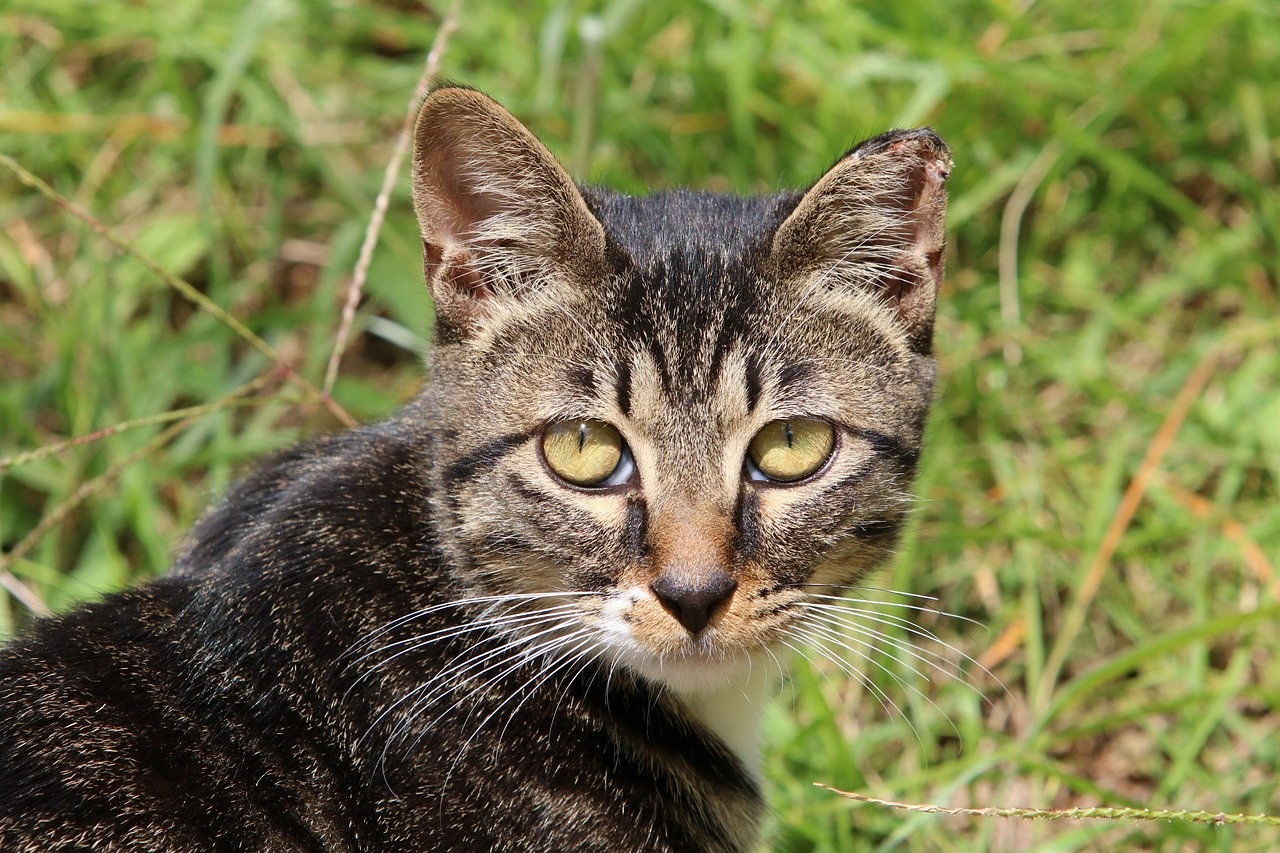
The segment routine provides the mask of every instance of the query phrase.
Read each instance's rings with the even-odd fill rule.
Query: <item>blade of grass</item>
[[[215,210],[214,187],[218,153],[218,132],[222,126],[237,85],[253,57],[254,48],[281,7],[281,0],[256,0],[244,6],[231,47],[222,55],[213,80],[204,95],[195,154],[195,188],[200,204],[201,221],[206,238],[211,245],[221,241],[219,219]],[[215,288],[228,278],[221,253],[211,253],[212,275]]]
[[[1200,811],[1102,807],[1092,808],[1048,809],[1022,808],[955,808],[929,804],[916,804],[897,802],[840,790],[815,781],[815,786],[852,800],[915,813],[1039,820],[1116,820],[1169,821],[1217,826],[1234,825],[1253,825],[1280,826],[1280,816],[1261,814],[1252,815],[1216,813]]]
[[[340,323],[335,335],[334,345],[326,370],[321,393],[325,401],[330,398],[358,304],[365,285],[373,255],[389,204],[390,196],[400,171],[419,106],[438,75],[440,62],[448,44],[449,37],[458,25],[462,0],[454,0],[441,23],[410,102],[392,154],[385,168],[382,183],[364,237],[343,307]]]
[[[62,453],[73,448],[89,444],[138,428],[157,425],[190,418],[198,418],[211,412],[231,407],[260,405],[261,400],[236,399],[228,404],[214,403],[182,408],[120,422],[84,435],[46,445],[39,448],[0,458],[0,471],[24,465]]]
[[[1191,370],[1170,407],[1129,484],[1093,558],[1081,580],[1049,654],[1033,702],[1033,708],[1046,709],[1057,684],[1062,667],[1079,632],[1115,553],[1164,457],[1191,409],[1211,377],[1221,356],[1221,348],[1213,347]]]

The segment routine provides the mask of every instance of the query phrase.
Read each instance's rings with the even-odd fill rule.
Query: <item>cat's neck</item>
[[[692,718],[722,741],[756,781],[761,780],[760,738],[761,722],[764,710],[780,679],[780,672],[776,662],[767,658],[763,661],[754,661],[744,674],[717,688],[706,690],[676,691],[676,695]]]

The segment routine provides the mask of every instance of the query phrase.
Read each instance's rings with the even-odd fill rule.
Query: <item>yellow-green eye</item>
[[[748,471],[754,479],[787,482],[799,480],[817,471],[831,455],[835,441],[834,430],[828,422],[808,418],[796,417],[772,422],[762,428],[751,440],[748,450],[749,460]]]
[[[542,451],[547,464],[558,476],[575,485],[588,487],[620,485],[629,479],[634,468],[629,451],[618,430],[605,422],[592,419],[578,419],[553,423],[545,429],[542,442]]]

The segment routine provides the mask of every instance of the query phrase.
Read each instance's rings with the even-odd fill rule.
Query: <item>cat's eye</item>
[[[772,421],[763,427],[752,439],[749,445],[746,471],[753,480],[779,482],[794,482],[809,476],[823,466],[832,453],[835,442],[835,434],[832,425],[825,421],[801,417]]]
[[[621,485],[629,481],[634,471],[634,464],[628,447],[616,428],[602,421],[591,419],[577,419],[552,423],[543,433],[542,452],[547,465],[557,476],[574,485],[584,487],[603,487]]]

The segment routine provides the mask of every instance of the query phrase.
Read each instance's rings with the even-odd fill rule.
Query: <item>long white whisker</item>
[[[448,625],[422,634],[418,634],[373,648],[354,659],[353,664],[358,664],[370,658],[396,648],[410,645],[417,648],[434,643],[447,641],[464,634],[487,630],[494,627],[500,628],[539,620],[553,614],[575,611],[577,604],[565,604],[554,607],[525,612],[510,612],[484,614],[469,622],[459,625]],[[398,653],[387,660],[398,656]]]
[[[884,689],[877,686],[868,674],[857,670],[841,657],[835,654],[826,644],[830,639],[806,627],[797,630],[796,635],[808,641],[811,647],[828,660],[836,664],[845,674],[859,682],[875,696],[897,730],[897,719],[901,719],[905,723],[919,743],[923,745],[924,741],[908,716],[897,703],[892,700]],[[868,662],[879,666],[896,681],[901,682],[894,674],[867,656],[861,655]]]
[[[539,644],[535,648],[523,650],[513,658],[508,658],[506,668],[477,685],[474,692],[479,692],[490,685],[496,684],[534,659],[576,641],[590,633],[588,629],[583,628],[565,635],[559,635]],[[436,723],[453,713],[463,703],[472,697],[467,696],[460,699],[432,719],[410,746],[411,750]],[[513,698],[515,691],[498,706],[500,708]],[[415,705],[415,715],[427,707]],[[486,671],[502,666],[502,662],[486,668]],[[479,678],[483,673],[476,673],[471,679]],[[470,737],[466,743],[470,743]]]
[[[878,608],[890,607],[930,614],[968,623],[985,630],[987,626],[977,620],[957,614],[924,606],[907,604],[898,602],[888,602],[843,596],[814,593],[806,593],[808,597],[840,602],[845,601],[852,603],[865,604]],[[936,598],[922,597],[928,600],[937,600]]]
[[[976,660],[953,645],[947,642],[931,631],[905,619],[890,615],[858,608],[804,601],[797,604],[809,609],[833,612],[851,620],[845,625],[864,627],[854,616],[885,625],[899,628],[912,635],[935,642],[957,655],[989,677],[1004,689],[1002,682],[988,669]],[[828,596],[820,596],[842,602],[861,601],[857,599],[844,599]],[[973,621],[957,616],[964,621]],[[931,613],[939,611],[926,610]],[[947,660],[939,656],[939,660]],[[929,654],[935,654],[922,649]],[[873,604],[877,602],[866,602]]]
[[[590,662],[592,655],[603,647],[598,638],[588,636],[559,658],[554,666],[545,670],[540,680],[525,692],[524,696],[511,711],[499,735],[498,742],[499,746],[509,726],[524,705],[535,693],[544,684],[558,672],[585,658],[584,667]],[[556,703],[557,708],[572,685],[571,677],[566,682]],[[528,686],[527,682],[519,689],[523,691]],[[496,714],[502,706],[492,712]],[[488,717],[480,726],[488,722]]]
[[[556,627],[539,632],[538,636],[553,633],[552,637],[531,646],[527,643],[511,643],[503,647],[503,651],[515,648],[519,649],[517,654],[503,658],[467,676],[467,680],[473,681],[484,678],[483,682],[475,687],[475,693],[490,684],[495,684],[532,660],[566,643],[574,640],[588,633],[588,629],[582,628],[566,634],[558,632]],[[440,720],[449,715],[471,696],[465,696],[432,719],[426,728],[427,731]],[[435,701],[433,697],[428,701],[420,701],[415,703],[413,712],[415,715]],[[498,669],[502,670],[493,675],[486,675]]]
[[[576,633],[571,637],[581,639],[566,655],[558,655],[554,665],[537,671],[516,688],[510,691],[508,696],[483,718],[464,743],[459,747],[445,779],[445,787],[461,759],[474,740],[484,728],[506,705],[519,696],[524,695],[512,712],[497,739],[495,751],[500,748],[501,741],[511,720],[527,700],[539,690],[548,680],[596,647],[597,641],[589,636],[590,631],[584,630]],[[570,643],[573,639],[567,639],[564,643],[555,647],[557,651]]]
[[[507,656],[507,652],[518,651],[514,659],[521,663],[532,653],[528,647],[541,648],[541,643],[554,642],[557,634],[561,634],[568,623],[561,619],[546,620],[550,626],[528,634],[522,633],[503,636],[501,644],[478,655],[473,648],[464,650],[450,660],[440,672],[417,687],[414,692],[436,685],[428,694],[415,702],[415,707],[424,707],[434,701],[436,696],[452,687],[454,682],[482,678],[488,673],[503,666],[512,658]],[[551,640],[539,640],[551,634]],[[453,664],[458,659],[463,659],[460,665]],[[496,658],[496,662],[488,663]]]
[[[907,655],[942,675],[973,690],[977,695],[981,696],[981,692],[956,672],[952,661],[935,652],[915,646],[908,642],[902,641],[882,632],[825,614],[817,616],[820,623],[830,626],[838,633],[843,629],[880,642]],[[923,675],[911,664],[891,652],[881,649],[885,654],[902,665],[907,666],[918,675]],[[865,642],[869,648],[877,648],[876,642]],[[861,645],[865,641],[857,640]]]
[[[833,653],[816,638],[808,636],[802,631],[797,631],[797,635],[806,641],[808,649],[816,652],[824,658],[833,663],[847,676],[863,686],[874,696],[897,732],[899,718],[905,721],[914,733],[914,728],[903,712],[882,689],[875,684],[868,675],[853,668],[849,663]],[[784,644],[808,661],[813,662],[807,653],[806,648],[784,640]],[[824,678],[828,677],[823,673]]]
[[[558,623],[563,621],[563,617],[576,611],[572,604],[533,613],[516,615],[505,614],[489,618],[471,625],[451,626],[406,639],[368,653],[358,660],[362,660],[394,646],[408,645],[368,668],[357,677],[347,689],[347,695],[365,679],[370,677],[383,667],[404,655],[418,651],[425,647],[439,643],[445,643],[467,634],[487,631],[496,634],[509,633],[511,628],[517,626],[525,630],[547,623]],[[445,664],[432,681],[451,670],[453,663],[459,659],[473,654],[475,648],[467,648],[459,652]]]
[[[861,591],[877,592],[924,601],[937,602],[939,597],[931,595],[905,592],[888,588],[875,587],[858,584],[857,589]],[[851,588],[843,584],[813,583],[786,584],[788,588],[800,589],[817,588],[829,588],[847,591]],[[879,604],[885,603],[891,606],[904,606],[891,602],[884,602],[876,601],[871,603]],[[834,596],[824,596],[834,598],[844,598],[843,594]],[[825,597],[816,593],[809,593],[816,597]]]
[[[480,678],[492,670],[503,666],[509,652],[534,642],[547,634],[562,630],[567,621],[560,619],[548,619],[552,626],[530,634],[518,634],[495,637],[503,642],[477,655],[475,647],[462,650],[452,658],[434,675],[395,701],[377,716],[366,732],[367,737],[387,716],[405,703],[411,701],[410,709],[385,740],[388,744],[393,743],[420,712],[432,704],[443,694],[456,687],[459,681]],[[485,665],[496,657],[500,659],[496,662]],[[454,663],[461,660],[461,664]]]
[[[854,642],[874,652],[886,655],[900,664],[907,665],[895,656],[880,649],[873,643],[848,637],[824,625],[810,625],[804,629],[813,632],[806,635],[815,640],[820,638],[860,658],[883,672],[901,687],[914,693],[936,710],[948,723],[959,739],[960,735],[951,719],[937,704],[918,688],[908,683],[881,662],[876,655],[868,654],[848,644]],[[912,731],[916,731],[912,724]],[[920,743],[923,748],[923,739]]]
[[[594,591],[556,591],[558,592],[506,594],[472,597],[447,601],[409,612],[370,632],[358,640],[339,657],[344,658],[354,653],[356,649],[373,641],[379,636],[408,622],[430,614],[445,610],[482,604],[499,604],[513,602],[525,602],[553,598],[576,597],[598,597],[604,594]]]

